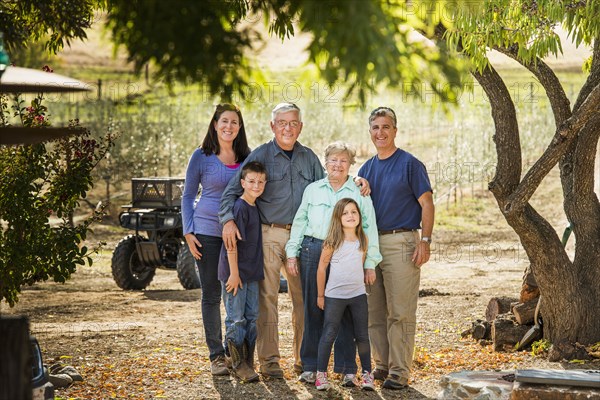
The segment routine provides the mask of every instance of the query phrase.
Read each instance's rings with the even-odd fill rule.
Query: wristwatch
[[[432,238],[427,236],[423,236],[421,239],[422,242],[425,242],[431,244],[432,240]]]

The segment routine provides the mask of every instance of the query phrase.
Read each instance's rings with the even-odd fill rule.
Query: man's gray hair
[[[284,113],[291,111],[297,111],[298,113],[298,119],[301,123],[302,119],[302,116],[300,108],[295,104],[293,103],[283,102],[285,103],[280,103],[275,106],[272,111],[272,117],[271,121],[274,122],[277,115],[277,114]]]
[[[349,158],[350,164],[352,165],[355,163],[356,151],[354,147],[350,143],[340,141],[336,141],[328,145],[325,150],[325,161],[327,161],[331,155],[343,153],[347,153]]]
[[[397,125],[397,120],[395,112],[391,108],[387,107],[378,107],[372,111],[369,117],[369,126],[371,125],[372,121],[378,117],[386,116],[392,119],[393,123],[393,126],[396,127]]]

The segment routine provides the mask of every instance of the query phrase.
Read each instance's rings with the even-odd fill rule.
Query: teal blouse
[[[373,269],[381,262],[382,257],[379,251],[378,233],[374,208],[370,196],[360,196],[360,189],[354,182],[351,176],[337,192],[331,187],[327,177],[307,186],[303,194],[301,204],[294,217],[289,240],[286,245],[287,258],[298,257],[304,236],[311,236],[318,239],[324,240],[328,231],[334,206],[341,198],[351,198],[357,201],[362,217],[362,226],[368,238],[368,246],[364,268]]]

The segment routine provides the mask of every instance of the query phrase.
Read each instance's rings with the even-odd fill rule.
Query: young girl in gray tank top
[[[363,269],[368,242],[362,227],[362,219],[358,205],[354,199],[345,198],[338,201],[332,213],[332,218],[327,236],[324,242],[317,273],[317,282],[318,294],[317,303],[318,307],[324,310],[324,318],[323,331],[319,343],[318,350],[316,386],[317,390],[325,390],[329,388],[330,384],[327,378],[327,368],[333,344],[338,333],[345,310],[349,309],[353,320],[355,341],[357,346],[362,369],[362,380],[361,387],[366,390],[374,390],[373,377],[371,372],[370,347],[368,332],[368,309],[365,286],[365,274],[372,272]],[[326,284],[326,270],[330,268],[329,277]]]

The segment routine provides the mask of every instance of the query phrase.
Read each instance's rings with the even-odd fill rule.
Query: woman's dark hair
[[[237,136],[233,142],[233,149],[235,153],[237,162],[242,163],[251,151],[248,145],[243,118],[240,109],[235,105],[228,103],[221,103],[223,104],[218,104],[209,125],[207,133],[202,143],[201,147],[204,154],[208,155],[213,154],[218,155],[220,152],[220,147],[217,132],[214,125],[219,119],[222,114],[227,111],[234,111],[238,116],[240,124],[240,128]]]

